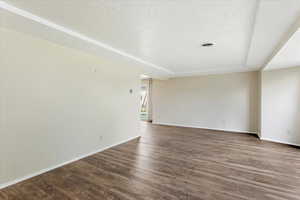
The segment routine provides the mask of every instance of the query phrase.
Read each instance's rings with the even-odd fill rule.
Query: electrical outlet
[[[97,68],[92,66],[90,66],[90,70],[92,73],[96,73],[97,72]]]
[[[101,136],[103,135],[99,136],[99,141],[102,141],[103,140],[103,136]]]

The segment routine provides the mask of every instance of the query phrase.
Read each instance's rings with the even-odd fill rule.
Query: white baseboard
[[[55,169],[71,163],[79,160],[92,155],[100,152],[113,147],[130,141],[140,137],[141,136],[136,136],[128,139],[109,146],[103,148],[96,151],[91,152],[80,156],[70,160],[54,166],[44,169],[43,169],[39,171],[25,176],[12,181],[10,181],[6,183],[0,184],[0,189],[2,189],[15,184],[42,174]]]
[[[253,134],[257,135],[257,132],[246,131],[230,129],[222,129],[218,128],[204,127],[188,125],[179,124],[171,123],[154,122],[152,123],[155,124],[160,125],[173,126],[182,127],[191,128],[195,128],[211,130],[222,131],[228,132],[243,133]]]
[[[275,139],[261,137],[259,138],[264,141],[268,141],[277,143],[291,145],[296,146],[300,146],[300,144],[288,142]]]

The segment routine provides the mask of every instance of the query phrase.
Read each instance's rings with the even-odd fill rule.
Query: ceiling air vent
[[[205,47],[209,47],[215,45],[212,43],[203,43],[202,46]]]

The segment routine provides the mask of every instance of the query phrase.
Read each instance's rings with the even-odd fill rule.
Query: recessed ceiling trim
[[[65,33],[71,36],[75,37],[84,41],[95,45],[115,53],[133,60],[150,67],[153,68],[166,72],[170,74],[173,74],[173,72],[165,68],[146,61],[142,59],[114,48],[108,45],[91,38],[75,31],[57,24],[46,19],[42,18],[27,11],[18,8],[5,2],[1,1],[0,2],[0,8],[34,21],[52,28]]]

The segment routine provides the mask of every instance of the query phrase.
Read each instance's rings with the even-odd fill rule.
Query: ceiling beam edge
[[[164,73],[173,74],[173,72],[163,67],[154,64],[137,57],[117,49],[110,46],[104,43],[98,41],[82,34],[68,28],[62,26],[43,18],[33,14],[29,12],[13,6],[3,1],[0,1],[0,8],[1,8],[10,12],[28,19],[44,25],[59,31],[86,42],[97,46],[109,51],[128,58],[146,66],[157,70],[164,71]]]
[[[257,17],[258,15],[261,2],[261,0],[256,0],[255,6],[255,10],[252,21],[250,37],[248,43],[247,52],[245,57],[244,66],[245,67],[247,67],[247,65],[249,57],[250,52],[254,38],[256,23],[257,25]]]

